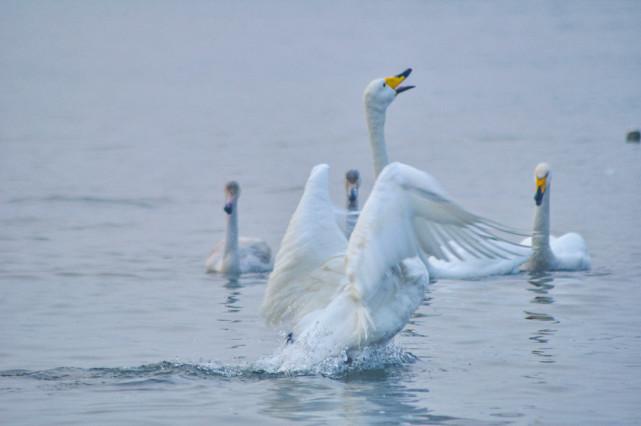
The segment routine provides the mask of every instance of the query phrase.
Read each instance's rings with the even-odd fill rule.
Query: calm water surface
[[[0,424],[197,424],[369,423],[465,424],[636,424],[641,420],[641,146],[624,142],[626,131],[641,126],[641,6],[637,1],[585,2],[375,2],[299,4],[295,2],[60,2],[50,3],[2,2],[0,15]],[[390,348],[354,366],[273,375],[264,362],[283,342],[280,332],[266,328],[258,312],[267,276],[256,275],[233,281],[203,272],[205,255],[223,235],[222,188],[229,178],[241,181],[241,234],[265,238],[276,250],[311,166],[323,161],[331,164],[336,203],[342,203],[342,175],[348,168],[360,168],[367,193],[373,181],[360,93],[369,80],[411,67],[416,69],[410,80],[417,88],[401,96],[389,110],[387,135],[391,157],[431,172],[466,208],[511,225],[530,228],[534,209],[532,169],[542,160],[553,166],[552,227],[556,235],[575,230],[585,237],[594,260],[591,272],[496,277],[477,281],[439,281],[430,285],[423,304]]]

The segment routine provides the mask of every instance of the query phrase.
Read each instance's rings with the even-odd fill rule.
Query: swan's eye
[[[382,85],[383,89],[386,85],[386,83],[383,83]]]

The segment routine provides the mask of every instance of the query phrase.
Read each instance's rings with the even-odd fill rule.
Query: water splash
[[[397,367],[410,363],[414,363],[417,359],[413,354],[392,343],[383,345],[366,347],[359,350],[340,350],[337,355],[330,356],[318,361],[312,353],[295,346],[286,346],[279,348],[272,356],[263,358],[254,364],[258,369],[276,374],[290,375],[320,375],[335,379],[341,379],[356,374]]]
[[[283,362],[283,351],[279,350],[273,355],[245,365],[226,365],[215,361],[196,363],[173,361],[164,361],[132,367],[103,367],[91,368],[61,367],[43,370],[35,370],[17,369],[0,371],[0,379],[29,379],[37,381],[63,383],[73,386],[86,386],[107,384],[124,386],[134,384],[173,384],[184,380],[243,379],[257,380],[280,377],[320,375],[335,379],[341,379],[349,376],[379,371],[415,362],[417,358],[412,354],[393,344],[382,346],[370,347],[357,351],[343,351],[337,356],[328,358],[314,365],[304,364],[294,367]]]

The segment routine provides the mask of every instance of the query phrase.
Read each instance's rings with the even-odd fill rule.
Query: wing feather
[[[436,180],[426,173],[404,164],[392,163],[385,168],[378,178],[360,216],[348,245],[346,263],[347,279],[355,298],[365,299],[376,291],[375,287],[389,270],[406,258],[418,255],[423,259],[433,257],[447,261],[454,257],[464,262],[466,258],[459,250],[464,250],[476,258],[495,261],[512,258],[513,253],[505,246],[512,243],[498,235],[510,229],[469,212],[450,200]]]
[[[328,302],[339,283],[335,278],[335,273],[311,273],[320,268],[332,258],[345,251],[347,241],[334,216],[335,210],[330,198],[329,189],[329,166],[322,164],[312,169],[300,201],[290,221],[275,260],[275,266],[268,282],[262,306],[262,311],[268,322],[273,325],[291,321],[299,317],[314,307]],[[312,293],[313,303],[308,300]]]

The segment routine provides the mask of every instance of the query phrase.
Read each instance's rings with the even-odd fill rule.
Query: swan
[[[346,207],[347,211],[345,227],[346,227],[346,235],[348,240],[352,232],[358,219],[359,202],[358,197],[359,197],[360,179],[360,175],[359,171],[355,169],[347,170],[345,177],[345,187],[347,198]]]
[[[299,203],[291,218],[277,254],[273,271],[269,277],[261,309],[268,324],[283,329],[288,335],[282,370],[294,366],[300,367],[300,362],[314,363],[371,345],[384,344],[400,331],[423,300],[425,287],[429,281],[426,257],[448,258],[442,247],[445,241],[454,240],[478,255],[501,252],[485,220],[468,212],[451,201],[436,180],[426,173],[404,164],[392,163],[383,168],[348,240],[335,218],[329,192],[329,166],[322,164],[312,169]]]
[[[521,269],[532,272],[537,272],[549,270],[588,270],[591,266],[591,261],[585,241],[578,233],[568,233],[557,238],[550,235],[550,203],[551,181],[550,166],[546,163],[541,163],[536,166],[534,171],[536,188],[534,199],[536,204],[532,236],[521,243],[531,247],[531,255]]]
[[[397,95],[415,87],[416,86],[401,86],[401,83],[405,81],[411,73],[413,69],[409,68],[399,74],[384,78],[378,78],[373,80],[367,85],[363,95],[365,108],[368,131],[374,162],[375,176],[379,175],[383,169],[389,162],[384,132],[386,113],[387,108],[395,99]]]
[[[533,230],[531,236],[521,241],[521,247],[513,249],[519,253],[512,258],[495,261],[472,259],[467,259],[463,262],[459,261],[445,261],[434,258],[429,258],[429,269],[433,278],[476,278],[489,275],[518,273],[522,271],[539,272],[554,270],[576,271],[590,269],[591,261],[585,241],[578,233],[568,233],[558,238],[550,234],[550,201],[551,181],[550,166],[546,163],[540,163],[535,168],[534,173],[536,188],[534,199],[536,203]],[[464,257],[468,254],[458,246],[457,252]]]
[[[496,237],[499,241],[489,250],[481,250],[458,237],[449,239],[446,235],[436,235],[428,230],[422,230],[423,238],[433,238],[442,240],[440,254],[425,262],[432,278],[468,278],[507,273],[511,272],[519,267],[523,262],[523,247],[504,239]],[[414,88],[412,85],[401,86],[413,71],[410,67],[402,72],[390,77],[373,79],[366,87],[363,96],[368,132],[373,158],[375,174],[377,177],[389,162],[384,132],[387,109],[399,94]],[[502,234],[521,235],[525,234],[490,220],[482,219],[483,223],[494,231]]]
[[[206,272],[219,272],[232,275],[254,272],[268,272],[272,270],[271,250],[268,244],[262,240],[255,238],[239,237],[238,228],[238,200],[240,193],[240,185],[235,181],[231,181],[226,184],[225,189],[226,202],[223,209],[227,216],[227,224],[225,238],[217,244],[206,261]]]

